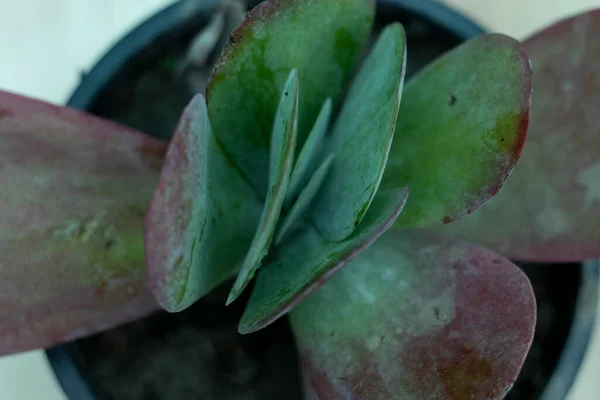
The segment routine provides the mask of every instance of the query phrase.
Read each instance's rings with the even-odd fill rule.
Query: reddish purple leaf
[[[429,400],[498,399],[503,397],[516,379],[532,341],[536,318],[535,298],[527,277],[509,261],[483,248],[450,239],[442,239],[424,232],[391,230],[289,314],[299,348],[307,391],[316,399],[380,399]]]
[[[496,197],[478,211],[462,220],[448,225],[439,230],[484,245],[513,259],[536,261],[578,261],[600,257],[600,188],[600,72],[598,68],[600,61],[600,9],[559,22],[525,41],[525,46],[533,65],[534,87],[529,134],[522,155],[511,176]]]
[[[143,233],[146,208],[158,179],[166,145],[132,130],[72,109],[63,108],[0,91],[0,355],[40,347],[45,347],[96,332],[137,318],[155,310],[157,306],[146,284],[143,249]]]

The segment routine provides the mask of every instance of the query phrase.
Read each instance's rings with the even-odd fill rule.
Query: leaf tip
[[[227,299],[225,305],[228,306],[234,302],[237,298],[239,296],[239,292],[238,291],[234,291],[233,287],[229,294]]]

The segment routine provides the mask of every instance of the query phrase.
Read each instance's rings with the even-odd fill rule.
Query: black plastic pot
[[[164,54],[180,43],[186,43],[208,20],[219,0],[182,0],[156,14],[129,33],[101,59],[85,77],[68,102],[69,106],[86,110],[92,113],[128,124],[154,135],[165,137],[172,129],[157,123],[139,127],[135,122],[124,120],[113,112],[116,103],[122,102],[122,93],[127,90],[127,81],[144,69],[157,55]],[[596,262],[582,265],[564,266],[527,266],[524,270],[551,277],[552,281],[561,282],[557,287],[544,287],[561,305],[557,314],[564,329],[556,331],[552,348],[544,349],[546,361],[554,366],[552,377],[547,381],[543,394],[537,393],[537,397],[543,400],[563,400],[573,382],[587,348],[594,324],[598,291],[599,270]],[[424,62],[457,45],[462,41],[485,32],[480,26],[442,4],[426,0],[383,0],[378,2],[378,22],[385,23],[395,20],[422,25],[435,34],[432,39],[440,46],[434,54],[421,55]],[[91,378],[79,340],[47,350],[47,354],[53,369],[69,399],[78,400],[107,399],[101,383]],[[417,54],[420,45],[408,41],[409,54]]]

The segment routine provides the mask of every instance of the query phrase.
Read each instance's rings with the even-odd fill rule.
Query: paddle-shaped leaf
[[[421,232],[392,230],[381,238],[321,288],[306,299],[289,314],[299,348],[307,391],[319,399],[385,400],[392,399],[414,400],[501,399],[516,379],[532,340],[536,321],[535,298],[527,278],[519,269],[508,261],[480,247],[452,240],[444,240]]]
[[[534,95],[528,139],[521,158],[510,178],[498,195],[477,212],[461,221],[444,227],[440,231],[478,242],[513,259],[539,261],[577,261],[600,258],[600,177],[600,71],[600,39],[600,9],[559,22],[525,41],[525,47],[532,60],[534,75]]]
[[[221,283],[234,276],[250,245],[260,213],[260,200],[250,185],[244,181],[222,153],[213,136],[204,98],[198,94],[185,109],[168,150],[160,181],[149,210],[147,220],[145,244],[147,268],[154,294],[164,309],[173,312],[183,310]]]
[[[359,224],[367,211],[376,192],[385,168],[394,132],[402,90],[406,61],[406,44],[404,30],[400,24],[394,23],[385,28],[361,68],[350,89],[334,127],[327,150],[336,156],[331,169],[315,202],[314,218],[317,228],[326,239],[338,241],[348,237]]]
[[[239,326],[239,333],[251,333],[270,324],[290,310],[310,293],[320,286],[341,268],[380,237],[384,232],[390,228],[402,210],[408,196],[408,189],[402,189],[378,192],[362,224],[344,241],[334,242],[324,239],[312,225],[306,225],[296,236],[292,236],[274,251],[273,258],[259,271],[254,288]]]
[[[261,217],[249,250],[227,300],[228,305],[239,296],[250,281],[261,264],[262,260],[267,254],[276,230],[288,186],[293,165],[297,135],[299,89],[298,84],[298,71],[293,69],[289,76],[281,96],[272,130],[269,175],[269,186]],[[228,229],[235,229],[235,225],[231,225]]]
[[[127,128],[72,109],[62,108],[4,92],[0,93],[0,355],[40,347],[45,347],[93,333],[139,318],[158,308],[146,283],[143,249],[143,234],[146,209],[158,180],[160,168],[167,145]]]
[[[408,227],[423,227],[449,222],[474,211],[498,192],[520,155],[526,136],[531,95],[531,72],[528,58],[519,42],[500,34],[489,34],[473,39],[442,56],[409,81],[405,87],[396,128],[396,133],[381,187],[410,187],[411,197],[395,226]]]
[[[296,201],[280,225],[275,241],[278,245],[284,237],[299,221],[321,187],[326,175],[329,171],[334,159],[334,155],[330,155],[315,172],[307,184],[298,197]]]
[[[334,105],[338,103],[350,75],[370,34],[375,8],[374,0],[267,0],[251,10],[246,18],[231,35],[231,39],[217,63],[207,90],[207,98],[210,118],[217,138],[226,152],[261,194],[266,194],[271,130],[280,94],[290,70],[298,68],[302,92],[299,108],[299,128],[298,145],[302,146],[326,98],[332,97]]]
[[[323,145],[332,111],[332,102],[329,97],[325,102],[313,127],[298,156],[291,175],[289,188],[286,194],[285,206],[289,206],[294,199],[298,196],[304,185],[311,178],[311,174],[315,169],[315,165],[318,161],[323,149]]]

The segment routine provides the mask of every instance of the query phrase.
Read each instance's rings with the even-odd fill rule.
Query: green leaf
[[[174,312],[183,310],[224,281],[234,276],[251,242],[260,213],[260,203],[256,194],[231,166],[219,148],[212,133],[204,98],[198,94],[190,103],[184,111],[168,150],[160,181],[148,212],[145,243],[147,268],[155,297],[166,310]]]
[[[308,225],[298,234],[285,241],[281,247],[276,248],[272,259],[260,271],[238,329],[240,333],[252,333],[270,324],[285,314],[310,293],[320,286],[341,268],[380,237],[384,232],[390,228],[402,210],[408,196],[408,189],[379,191],[361,225],[344,241],[334,242],[324,239],[313,226]]]
[[[396,127],[396,137],[391,149],[382,187],[410,187],[411,197],[403,213],[395,225],[402,227],[424,227],[449,222],[472,212],[496,194],[510,173],[520,154],[526,137],[532,88],[531,70],[528,58],[520,43],[513,39],[499,34],[488,34],[471,40],[439,58],[407,83]]]
[[[600,38],[600,10],[575,15],[549,27],[527,39],[524,43],[532,62],[534,81],[534,97],[527,141],[520,159],[510,178],[497,196],[476,212],[460,221],[440,228],[440,232],[451,234],[479,243],[512,259],[539,262],[576,262],[600,258],[600,89],[600,40],[591,38]]]
[[[331,116],[332,106],[332,102],[329,97],[325,102],[318,117],[302,149],[299,154],[292,173],[286,198],[284,203],[288,206],[298,195],[305,183],[309,180],[314,169],[313,166],[317,161],[319,156],[323,150],[323,145],[329,122]]]
[[[533,339],[536,322],[536,302],[531,286],[526,276],[511,262],[483,248],[454,240],[445,240],[423,232],[391,230],[365,251],[322,287],[306,299],[289,314],[299,351],[307,391],[319,399],[412,400],[501,399],[515,382]]]
[[[335,125],[328,146],[328,152],[335,154],[335,160],[331,170],[315,203],[314,217],[317,228],[326,239],[338,241],[348,237],[359,224],[367,211],[376,192],[384,171],[393,137],[403,84],[406,61],[406,46],[404,30],[400,24],[394,23],[385,28],[361,68],[351,87]]]
[[[330,155],[315,172],[304,189],[302,191],[294,204],[280,225],[275,241],[279,245],[281,241],[285,236],[294,226],[302,216],[321,187],[326,175],[329,171],[334,159],[334,155]]]
[[[267,254],[275,232],[287,190],[292,169],[297,136],[299,88],[298,71],[293,69],[289,76],[281,96],[272,131],[271,144],[271,154],[269,176],[269,188],[264,206],[256,232],[243,264],[228,297],[227,304],[231,303],[239,296],[250,281],[261,264],[262,260]],[[234,223],[229,229],[235,229]]]
[[[268,0],[255,7],[231,35],[231,40],[218,61],[207,90],[207,98],[210,118],[216,135],[227,155],[261,194],[266,194],[270,132],[280,93],[291,69],[298,68],[302,92],[300,103],[298,145],[302,146],[326,98],[332,97],[334,107],[338,104],[352,72],[369,37],[374,16],[375,0],[298,0],[292,1]]]

